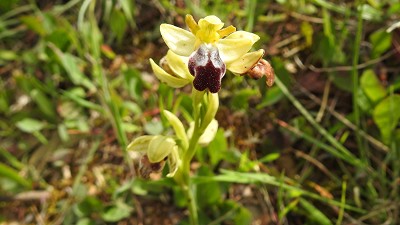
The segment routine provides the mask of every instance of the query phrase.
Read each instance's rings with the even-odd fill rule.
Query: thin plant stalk
[[[251,32],[253,29],[255,17],[255,13],[257,5],[257,0],[248,0],[246,1],[247,15],[247,22],[246,29],[244,30]]]
[[[218,96],[212,95],[211,97],[211,93],[200,92],[193,89],[192,97],[193,104],[194,126],[193,133],[190,138],[188,148],[184,152],[183,159],[182,161],[183,165],[179,168],[177,173],[174,177],[177,182],[183,189],[188,200],[190,224],[194,225],[198,225],[198,215],[197,204],[195,196],[196,192],[196,184],[192,182],[190,175],[190,164],[195,154],[200,138],[204,133],[207,127],[215,116],[217,110],[219,105]],[[206,96],[208,98],[203,98]]]
[[[205,130],[201,129],[204,118],[201,118],[200,114],[201,109],[204,105],[202,103],[203,93],[196,97],[193,91],[193,99],[194,123],[194,128],[193,133],[189,141],[189,146],[184,152],[183,160],[182,161],[183,165],[178,170],[174,178],[180,185],[184,192],[188,200],[189,214],[190,225],[198,225],[198,214],[197,205],[195,197],[196,184],[192,184],[190,177],[190,165],[191,161],[195,154],[196,148],[198,144],[200,138],[204,131]]]
[[[191,140],[190,138],[189,146],[183,160],[184,166],[182,167],[183,171],[183,179],[184,183],[182,184],[181,185],[186,194],[189,204],[188,203],[190,215],[189,213],[190,223],[192,225],[196,225],[198,224],[198,220],[197,205],[195,198],[195,192],[194,194],[195,188],[196,190],[195,184],[192,183],[190,179],[190,163],[194,155],[196,148],[198,142],[201,135],[200,130],[198,129],[194,129],[194,131]]]
[[[345,180],[342,184],[342,189],[341,204],[338,216],[338,219],[336,223],[338,225],[342,224],[343,216],[344,216],[345,208],[344,206],[346,205],[346,197],[347,183]]]
[[[359,88],[359,76],[357,67],[359,59],[359,54],[362,36],[363,19],[362,18],[362,9],[359,9],[357,17],[358,17],[356,36],[355,40],[353,57],[352,66],[352,78],[353,84],[352,88],[353,96],[353,109],[355,121],[356,129],[356,133],[355,131],[357,144],[359,149],[361,158],[364,163],[366,162],[366,154],[365,149],[362,145],[362,141],[359,130],[360,130],[360,111],[358,105],[358,93],[357,95]],[[358,7],[361,3],[362,2],[358,1],[356,6]]]

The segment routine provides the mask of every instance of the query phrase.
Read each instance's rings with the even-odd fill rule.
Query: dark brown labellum
[[[163,160],[159,162],[153,163],[150,162],[147,155],[143,155],[140,160],[139,165],[139,173],[140,177],[147,179],[149,178],[151,173],[160,173],[164,167],[166,162],[166,159]]]
[[[211,93],[216,93],[220,90],[221,86],[221,81],[226,71],[226,67],[219,54],[218,50],[215,46],[209,45],[201,45],[198,50],[191,55],[189,59],[188,66],[190,72],[195,78],[193,82],[193,85],[196,90],[203,91],[208,88]]]

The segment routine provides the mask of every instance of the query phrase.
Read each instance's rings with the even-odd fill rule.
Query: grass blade
[[[266,184],[276,186],[288,191],[293,191],[305,196],[309,197],[313,199],[333,205],[342,207],[345,209],[357,212],[363,212],[365,211],[356,207],[344,204],[335,200],[330,199],[322,197],[320,195],[304,190],[301,188],[284,183],[283,183],[276,178],[272,176],[267,174],[255,173],[247,173],[225,170],[221,170],[222,174],[211,177],[200,176],[192,178],[192,181],[197,184],[202,183],[213,182],[211,181],[226,182],[236,183],[251,184],[259,183]]]
[[[347,160],[346,161],[358,167],[363,167],[363,165],[361,161],[355,156],[330,134],[329,134],[327,130],[323,128],[320,124],[318,124],[312,116],[295,97],[291,94],[287,88],[281,81],[278,76],[277,77],[276,75],[275,80],[276,85],[280,88],[283,93],[292,103],[299,111],[305,118],[328,142],[332,144],[335,149],[335,154],[336,156],[341,155],[341,158],[346,158]]]
[[[32,184],[26,179],[21,177],[17,171],[9,166],[2,163],[0,163],[0,177],[5,177],[13,181],[26,188],[31,188]]]

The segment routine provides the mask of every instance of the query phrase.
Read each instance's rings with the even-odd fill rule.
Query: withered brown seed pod
[[[271,87],[274,83],[274,80],[275,76],[274,71],[272,67],[269,63],[269,62],[264,59],[260,59],[256,65],[245,74],[247,75],[254,79],[259,79],[263,77],[264,76],[266,76],[266,82],[267,86]]]

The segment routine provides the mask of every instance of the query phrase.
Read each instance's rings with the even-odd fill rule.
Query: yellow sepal
[[[182,87],[186,85],[190,82],[190,80],[177,77],[173,76],[165,71],[160,67],[151,59],[150,58],[150,63],[153,71],[156,76],[160,81],[165,83],[169,86],[174,88],[178,88]]]
[[[173,52],[174,51],[169,50],[166,56],[166,59],[170,68],[174,73],[174,75],[178,76],[184,79],[190,80],[191,81],[194,79],[192,75],[190,73],[188,69],[188,66],[184,63],[183,59],[184,57],[178,55]]]
[[[247,53],[238,59],[227,65],[227,69],[229,70],[235,74],[243,74],[245,73],[255,66],[259,60],[263,57],[264,53],[264,50],[262,49],[259,50],[254,52],[248,53]]]
[[[181,28],[168,24],[162,24],[160,27],[160,31],[163,39],[166,44],[169,48],[170,49],[177,54],[183,56],[189,56],[195,49],[195,45],[196,39],[194,35],[190,32]]]
[[[224,38],[226,39],[221,39],[216,43],[221,59],[227,64],[229,64],[236,60],[245,54],[251,49],[252,45],[252,41],[248,39],[230,39]]]

